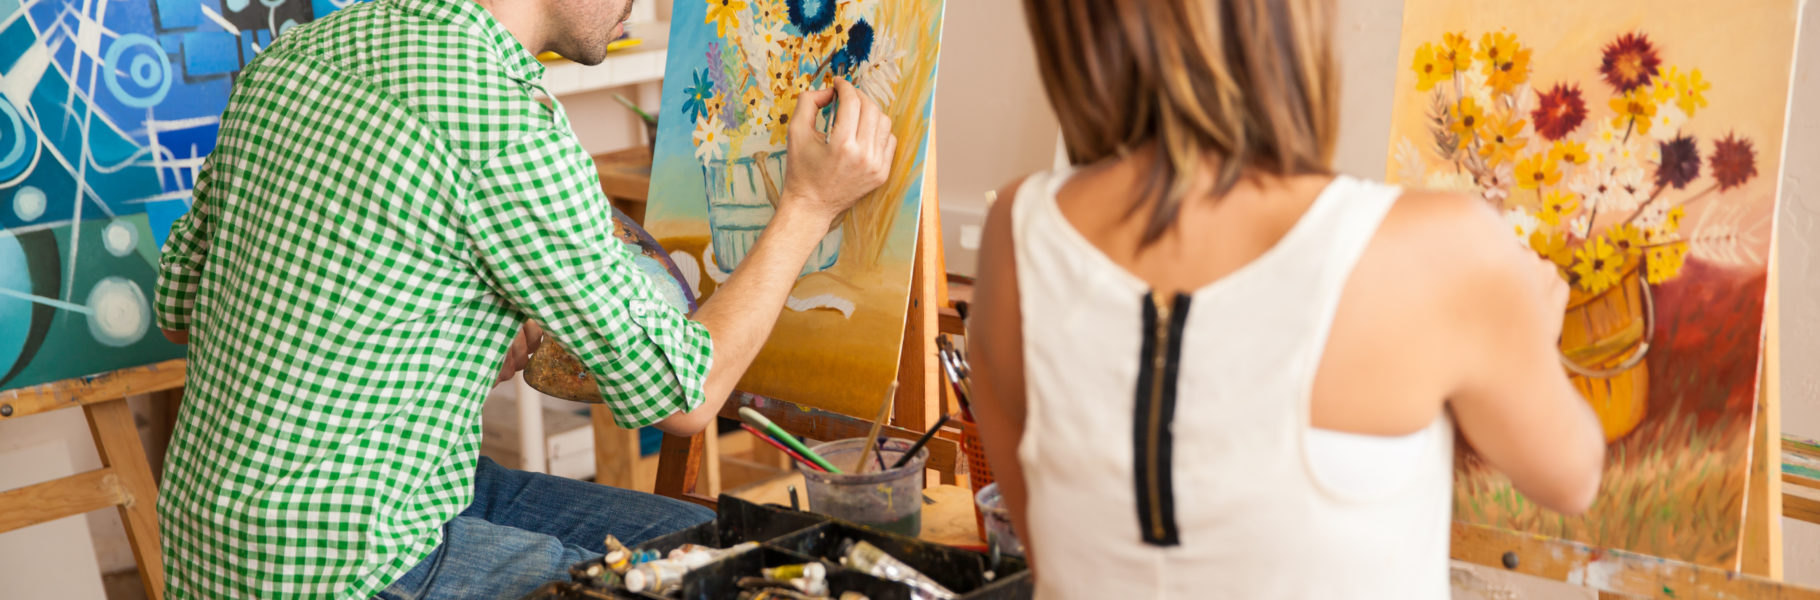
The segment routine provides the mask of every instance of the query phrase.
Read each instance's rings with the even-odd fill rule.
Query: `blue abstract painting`
[[[189,209],[196,172],[214,146],[220,117],[237,73],[278,35],[357,0],[0,0],[0,265],[0,391],[147,364],[182,356],[184,350],[159,336],[150,313],[159,253],[172,223]]]

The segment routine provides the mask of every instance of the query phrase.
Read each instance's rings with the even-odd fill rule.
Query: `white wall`
[[[1779,334],[1783,431],[1808,439],[1820,438],[1820,371],[1813,367],[1820,364],[1820,171],[1820,117],[1811,110],[1796,110],[1791,115],[1777,235],[1780,317]],[[1793,107],[1820,107],[1820,5],[1809,3],[1802,18]],[[1784,518],[1786,579],[1820,588],[1820,525]]]
[[[1023,15],[1022,3],[1010,0],[952,0],[947,3],[936,92],[937,162],[937,188],[941,204],[946,255],[949,272],[973,274],[976,244],[962,244],[974,237],[985,213],[984,195],[1025,174],[1051,167],[1058,129],[1043,91]]]

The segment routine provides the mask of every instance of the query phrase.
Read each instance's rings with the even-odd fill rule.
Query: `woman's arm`
[[[1475,199],[1462,198],[1453,203],[1450,247],[1457,248],[1447,272],[1455,274],[1452,315],[1463,315],[1457,329],[1463,372],[1448,400],[1459,428],[1480,455],[1510,478],[1517,490],[1544,507],[1571,515],[1589,509],[1598,491],[1604,463],[1605,444],[1599,420],[1565,374],[1557,347],[1569,292],[1555,265],[1510,242],[1508,225]]]
[[[1012,205],[1021,180],[999,191],[997,200],[990,208],[981,244],[975,299],[969,319],[967,337],[973,376],[973,410],[989,462],[1017,533],[1029,553],[1033,536],[1027,517],[1027,492],[1017,453],[1024,431],[1026,409],[1021,313],[1012,234]]]

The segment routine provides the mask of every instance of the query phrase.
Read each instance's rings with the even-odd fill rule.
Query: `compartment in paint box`
[[[738,581],[745,577],[762,577],[762,569],[790,565],[818,562],[826,569],[829,597],[837,597],[848,590],[865,594],[869,600],[911,600],[911,589],[905,585],[873,577],[856,571],[846,570],[836,564],[785,550],[761,546],[761,547],[719,560],[697,569],[684,577],[680,598],[684,600],[714,600],[737,597],[740,591]]]

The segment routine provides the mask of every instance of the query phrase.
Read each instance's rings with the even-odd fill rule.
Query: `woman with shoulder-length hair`
[[[1556,348],[1567,291],[1552,267],[1521,249],[1492,209],[1466,196],[1403,190],[1330,172],[1340,98],[1332,43],[1333,7],[1327,0],[1024,0],[1041,73],[1073,167],[1031,176],[1000,191],[987,223],[970,334],[981,428],[989,457],[1036,570],[1039,598],[1446,598],[1455,427],[1529,499],[1567,514],[1586,510],[1598,487],[1605,445],[1596,418],[1565,377]]]

